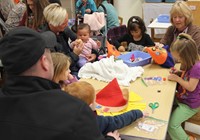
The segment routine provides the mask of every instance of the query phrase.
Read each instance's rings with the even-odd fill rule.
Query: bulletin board
[[[191,9],[193,14],[193,19],[194,17],[193,21],[193,24],[196,25],[200,26],[200,1],[187,1],[188,4]]]

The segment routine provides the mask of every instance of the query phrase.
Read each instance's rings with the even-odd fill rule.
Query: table
[[[172,6],[175,3],[165,3],[167,2],[163,3],[164,2],[160,3],[148,3],[144,2],[142,6],[143,8],[143,19],[145,23],[146,27],[152,22],[152,20],[156,19],[160,14],[169,14]],[[156,29],[155,32],[156,36],[161,35],[165,33],[165,29]],[[151,32],[150,28],[147,28],[147,33],[150,34],[151,34]]]
[[[143,131],[138,131],[134,128],[137,124],[138,123],[134,122],[130,125],[124,128],[119,130],[121,136],[127,140],[129,139],[133,139],[136,137],[152,139],[157,139],[161,140],[161,139],[165,140],[168,125],[169,117],[170,119],[171,110],[173,103],[176,86],[176,82],[168,81],[167,80],[165,84],[159,85],[155,85],[146,87],[141,81],[141,78],[138,78],[137,80],[132,83],[130,87],[128,87],[129,91],[133,91],[137,94],[141,96],[147,104],[146,110],[146,111],[150,113],[150,116],[159,119],[161,119],[167,122],[164,126],[163,126],[154,134],[150,133],[146,133]],[[150,64],[143,67],[145,71],[144,72],[143,76],[145,77],[152,76],[158,76],[167,77],[169,74],[169,69],[163,68],[155,64]],[[80,80],[86,81],[93,85],[96,90],[101,89],[109,83],[102,82],[92,79],[82,79]],[[151,102],[159,102],[160,106],[155,110],[153,114],[151,108],[148,107],[148,103],[150,103]],[[177,65],[174,67],[179,68],[180,66],[181,65]],[[160,90],[160,92],[157,91]]]
[[[164,29],[165,33],[166,31],[166,30],[170,25],[171,27],[171,23],[161,23],[157,21],[157,18],[153,20],[154,21],[150,23],[147,27],[151,29],[151,35],[152,39],[156,42],[156,41],[160,41],[155,37],[155,29]]]

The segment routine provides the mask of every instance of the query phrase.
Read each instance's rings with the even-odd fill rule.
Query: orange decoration
[[[168,55],[167,51],[165,50],[167,49],[156,47],[146,47],[145,50],[146,51],[149,53],[155,62],[155,63],[160,64],[164,64],[166,62]]]
[[[107,51],[108,49],[107,56],[108,57],[112,56],[112,55],[116,57],[120,55],[120,52],[114,47],[116,46],[114,46],[107,41],[106,40]]]

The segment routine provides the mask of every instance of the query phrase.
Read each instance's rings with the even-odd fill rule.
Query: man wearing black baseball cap
[[[53,74],[53,65],[50,53],[50,48],[53,48],[56,44],[56,39],[55,34],[49,31],[41,34],[33,30],[26,27],[19,27],[14,29],[4,36],[0,42],[0,58],[7,74],[5,83],[0,91],[0,139],[3,140],[77,140],[101,140],[105,139],[99,132],[94,115],[90,108],[86,104],[79,100],[62,91],[61,90],[59,85],[51,81]],[[108,137],[106,139],[115,139],[112,137]],[[115,134],[110,134],[118,139]]]

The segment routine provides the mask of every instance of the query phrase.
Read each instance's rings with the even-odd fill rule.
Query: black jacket
[[[50,81],[49,80],[37,77],[13,76],[8,78],[4,86],[0,92],[0,139],[3,140],[103,140],[105,139],[101,134],[98,128],[94,114],[88,106],[88,105],[64,92],[60,90],[59,85]]]
[[[116,48],[119,48],[121,42],[127,42],[127,46],[128,45],[131,43],[133,43],[137,45],[141,45],[145,47],[154,46],[155,46],[155,43],[154,43],[149,35],[145,33],[139,41],[135,41],[132,36],[133,35],[131,35],[127,33],[126,35],[125,33],[125,35],[121,37],[117,40],[114,41],[114,46],[115,44]]]
[[[70,44],[69,40],[74,41],[75,41],[77,37],[75,33],[68,27],[67,26],[63,32],[59,32],[59,34],[56,34],[58,45],[57,43],[56,51],[61,52],[65,54],[70,57],[71,61],[70,69],[72,73],[77,72],[79,71],[79,67],[78,67],[77,63],[79,59],[79,56],[74,53],[72,49],[71,47],[70,49],[69,42]],[[42,31],[50,31],[50,29],[48,25],[49,24],[44,24],[42,28]]]

